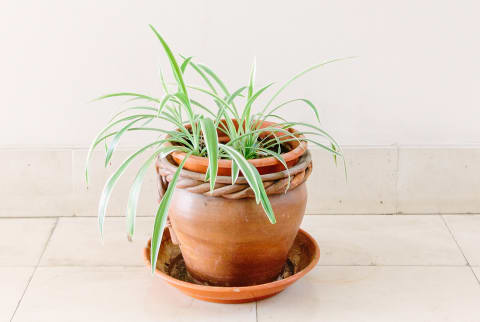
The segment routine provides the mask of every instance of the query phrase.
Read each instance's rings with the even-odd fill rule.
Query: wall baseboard
[[[480,213],[480,146],[436,146],[432,147],[384,146],[348,146],[344,149],[347,162],[348,176],[346,181],[341,163],[336,167],[330,155],[321,150],[313,149],[313,172],[308,181],[309,195],[307,214],[401,214]],[[95,151],[89,172],[91,179],[88,189],[85,184],[84,167],[87,150],[74,148],[22,149],[2,148],[0,152],[1,199],[0,208],[0,217],[87,216],[96,216],[98,199],[105,181],[112,172],[134,149],[124,149],[117,151],[110,167],[106,170],[103,164],[103,151]],[[129,188],[140,160],[138,161],[121,178],[111,198],[108,213],[115,216],[124,215]],[[143,187],[139,205],[139,216],[149,216],[154,215],[157,201],[156,178],[152,167],[151,175],[147,176]]]

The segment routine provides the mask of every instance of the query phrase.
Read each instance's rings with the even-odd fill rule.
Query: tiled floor
[[[136,238],[133,243],[126,242],[125,218],[109,218],[106,223],[103,244],[100,239],[95,218],[0,219],[0,321],[28,322],[33,321],[217,321],[389,321],[480,321],[480,215],[385,215],[345,215],[317,216],[305,216],[303,227],[317,239],[321,249],[321,258],[318,266],[303,279],[279,295],[256,303],[237,305],[222,305],[197,301],[183,295],[150,274],[144,266],[141,252],[149,234],[153,218],[138,218]]]

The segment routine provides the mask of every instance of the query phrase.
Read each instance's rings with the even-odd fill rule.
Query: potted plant
[[[307,199],[305,180],[309,173],[310,165],[307,142],[330,152],[336,161],[342,154],[339,144],[319,126],[319,114],[314,104],[306,99],[293,99],[274,105],[276,97],[290,84],[303,75],[338,59],[315,65],[294,76],[278,89],[264,105],[256,106],[257,99],[271,89],[272,83],[257,89],[254,84],[256,67],[254,62],[247,85],[231,92],[210,67],[194,62],[192,57],[180,56],[180,63],[160,34],[150,25],[167,55],[175,81],[169,84],[161,77],[163,96],[159,98],[138,93],[124,92],[106,95],[98,98],[127,97],[136,102],[142,102],[119,112],[98,134],[93,141],[87,157],[86,176],[88,184],[88,165],[94,148],[105,141],[106,149],[105,166],[109,162],[122,136],[132,132],[151,132],[158,137],[128,157],[107,181],[100,198],[98,214],[100,230],[102,232],[108,202],[115,184],[135,158],[148,152],[148,157],[138,171],[131,188],[126,212],[128,236],[132,237],[134,233],[136,210],[142,183],[149,168],[156,162],[163,194],[156,214],[151,241],[151,266],[155,269],[163,232],[169,216],[171,232],[178,241],[188,270],[192,277],[202,283],[221,286],[236,286],[266,283],[276,279],[282,268],[302,221]],[[301,102],[312,111],[315,122],[299,122],[287,120],[276,114],[280,109],[294,102]],[[188,70],[198,73],[206,87],[187,85],[184,76]],[[193,97],[194,92],[212,99],[212,105],[202,103]],[[169,130],[154,124],[159,119],[172,125]]]

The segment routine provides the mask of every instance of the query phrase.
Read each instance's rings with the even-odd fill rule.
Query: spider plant
[[[177,180],[187,158],[191,155],[207,157],[209,166],[204,179],[210,182],[210,189],[214,188],[217,175],[218,160],[222,158],[232,160],[232,183],[236,182],[241,171],[254,193],[257,204],[261,204],[272,225],[276,222],[275,216],[258,171],[247,160],[269,156],[274,157],[287,169],[287,165],[281,154],[282,144],[291,141],[305,140],[331,153],[336,161],[338,157],[342,157],[341,148],[334,138],[321,128],[319,114],[316,106],[309,100],[302,98],[293,99],[274,105],[275,99],[293,82],[304,74],[341,59],[330,60],[313,66],[297,74],[276,90],[267,102],[259,108],[255,104],[258,98],[271,90],[273,82],[257,89],[255,83],[256,66],[254,62],[251,70],[247,85],[231,91],[222,81],[212,69],[200,63],[195,63],[193,57],[175,56],[163,37],[150,25],[168,58],[175,82],[168,83],[161,72],[162,96],[153,96],[130,92],[121,92],[101,96],[97,100],[118,97],[124,97],[137,104],[123,109],[115,115],[94,139],[88,152],[85,175],[88,185],[88,167],[93,150],[103,142],[106,151],[105,166],[109,165],[111,158],[124,134],[132,132],[151,132],[156,138],[125,159],[106,182],[99,203],[98,213],[99,227],[102,235],[107,206],[115,185],[127,168],[137,157],[148,152],[149,156],[139,169],[130,190],[126,212],[128,236],[130,240],[134,234],[136,211],[142,184],[147,171],[157,158],[175,151],[182,151],[188,154],[178,167],[158,207],[155,218],[151,247],[152,271],[155,269],[158,253],[170,203]],[[302,103],[311,110],[316,120],[314,124],[287,121],[277,114],[278,110],[296,102]],[[185,82],[185,74],[189,69],[198,74],[205,84],[203,87],[190,85]],[[209,98],[214,102],[207,107],[194,98],[193,92]],[[169,130],[152,124],[159,119],[172,125]],[[219,143],[217,130],[229,137],[229,142]],[[261,127],[264,121],[274,119],[278,122],[273,126]],[[296,127],[296,134],[287,130]],[[262,133],[272,133],[262,138]]]

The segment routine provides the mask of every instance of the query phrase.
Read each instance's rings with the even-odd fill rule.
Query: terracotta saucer
[[[179,247],[172,243],[168,229],[166,229],[162,238],[162,244],[159,253],[156,270],[156,274],[170,284],[189,296],[205,301],[221,303],[245,303],[264,299],[277,294],[301,278],[311,270],[319,261],[320,253],[318,245],[311,235],[300,228],[294,243],[289,253],[285,269],[276,281],[264,284],[250,286],[234,287],[223,287],[203,285],[195,283],[189,276],[183,268],[184,274],[180,280],[168,274],[172,274],[178,277],[180,269],[175,272],[172,272],[175,266],[180,266],[183,261]],[[144,250],[144,257],[149,268],[151,264],[150,259],[150,240]]]

